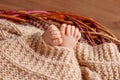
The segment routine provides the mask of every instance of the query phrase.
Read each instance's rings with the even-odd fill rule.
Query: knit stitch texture
[[[116,45],[113,43],[107,43],[103,44],[93,47],[89,45],[86,43],[78,43],[74,51],[71,50],[61,46],[57,46],[53,47],[45,43],[41,36],[41,35],[45,32],[39,29],[38,29],[33,26],[29,25],[21,25],[10,22],[6,20],[0,19],[0,80],[120,80],[120,54],[118,50]]]
[[[4,79],[5,80],[81,80],[81,73],[77,60],[73,51],[63,47],[59,47],[55,46],[55,47],[50,46],[45,43],[41,36],[43,32],[43,31],[40,30],[34,27],[27,29],[29,27],[25,26],[21,26],[13,25],[10,23],[2,22],[1,26],[1,30],[0,53],[0,77]],[[5,24],[7,25],[4,25]]]
[[[113,43],[108,43],[102,44],[94,47],[90,47],[92,46],[86,44],[86,43],[83,44],[79,43],[79,45],[77,47],[76,53],[78,61],[81,67],[82,66],[89,68],[92,71],[97,73],[101,78],[103,80],[120,80],[120,54],[118,50],[118,47]],[[84,74],[84,71],[83,72]]]

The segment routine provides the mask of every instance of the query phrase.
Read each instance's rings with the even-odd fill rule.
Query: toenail
[[[55,32],[56,33],[61,33],[57,30],[50,30],[50,32],[51,34]]]
[[[66,26],[66,24],[62,24],[62,26]]]
[[[52,24],[52,25],[49,26],[54,27],[56,26]]]
[[[71,27],[71,25],[68,25],[68,27]]]

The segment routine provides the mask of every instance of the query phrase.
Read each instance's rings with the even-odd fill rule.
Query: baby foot
[[[56,26],[54,25],[50,25],[43,35],[43,38],[45,42],[52,46],[56,46],[61,44],[62,42],[62,40],[60,32]]]
[[[79,32],[78,28],[74,28],[76,27],[74,26],[63,24],[62,26],[61,24],[60,30],[63,41],[62,45],[60,46],[68,47],[66,48],[73,49],[78,41],[81,37],[81,33]]]

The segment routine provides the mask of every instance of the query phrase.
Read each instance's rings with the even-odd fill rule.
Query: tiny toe
[[[55,25],[50,25],[48,28],[48,30],[51,30],[54,26]]]
[[[59,34],[55,34],[51,36],[51,40],[52,39],[60,38],[62,36]]]
[[[71,35],[73,36],[74,35],[75,27],[76,26],[72,26],[71,31]]]
[[[60,38],[58,39],[53,40],[53,46],[61,45],[59,44],[62,42]]]
[[[76,28],[74,34],[74,36],[76,39],[79,32],[78,28]]]
[[[57,30],[55,30],[50,33],[52,35],[50,36],[52,40],[53,39],[54,39],[62,37],[61,36],[60,32],[57,28]]]
[[[63,42],[62,38],[59,38],[59,42],[58,45],[62,44],[62,40]]]
[[[77,38],[78,41],[81,37],[81,33],[79,31]]]
[[[65,35],[67,25],[66,24],[62,24],[60,28],[61,35]]]
[[[71,33],[71,25],[68,25],[67,28],[66,35],[69,36],[71,35],[70,31]]]
[[[60,31],[56,30],[57,31],[53,31],[52,30],[51,35],[60,34]]]
[[[58,30],[58,28],[54,25],[50,25],[50,30],[49,28],[50,32]]]

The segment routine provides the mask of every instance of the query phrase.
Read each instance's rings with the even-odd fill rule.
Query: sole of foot
[[[52,46],[57,46],[61,44],[62,42],[62,40],[60,32],[58,28],[54,25],[50,25],[43,35],[43,38],[46,43]]]

